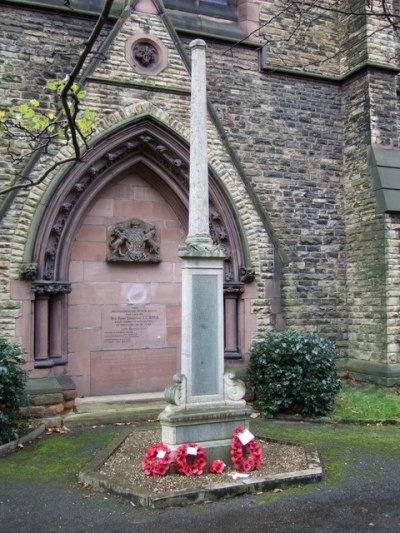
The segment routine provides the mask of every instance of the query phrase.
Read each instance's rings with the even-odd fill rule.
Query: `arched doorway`
[[[151,119],[131,125],[96,145],[88,154],[86,162],[78,164],[55,190],[37,233],[34,256],[39,268],[39,279],[32,284],[35,295],[35,365],[39,368],[63,365],[66,373],[71,377],[81,395],[98,395],[162,390],[179,368],[180,352],[180,261],[177,255],[178,244],[185,238],[187,227],[189,160],[188,145]],[[214,175],[210,174],[210,228],[214,241],[225,245],[228,251],[225,270],[226,294],[226,357],[241,358],[240,300],[245,290],[241,272],[248,274],[243,256],[243,239],[228,197]],[[141,262],[132,251],[136,237],[145,235],[150,227],[159,258],[149,257]],[[115,236],[118,228],[126,232],[121,245]]]

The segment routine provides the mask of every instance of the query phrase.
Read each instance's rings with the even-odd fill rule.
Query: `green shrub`
[[[23,350],[18,345],[10,343],[7,339],[0,337],[0,444],[5,443],[18,438],[18,420],[20,417],[19,411],[20,407],[26,403],[26,397],[25,388],[28,372],[20,366],[26,362],[22,357]]]
[[[251,391],[256,394],[257,404],[264,414],[270,416],[280,412],[298,413],[307,416],[321,416],[326,414],[332,405],[335,395],[340,390],[340,382],[337,376],[335,365],[336,352],[333,343],[315,334],[298,332],[291,330],[286,330],[282,332],[269,332],[265,333],[262,340],[253,343],[250,353],[250,361],[248,369],[248,379]]]

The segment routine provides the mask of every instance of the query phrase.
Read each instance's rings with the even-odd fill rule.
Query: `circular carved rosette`
[[[156,37],[148,33],[138,33],[127,39],[125,46],[125,58],[134,70],[141,74],[150,75],[156,75],[166,68],[168,61],[168,54],[165,45]]]

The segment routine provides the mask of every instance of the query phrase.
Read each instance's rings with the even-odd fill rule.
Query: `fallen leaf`
[[[253,412],[252,414],[251,412],[250,418],[257,418],[261,416],[261,413],[257,412]]]

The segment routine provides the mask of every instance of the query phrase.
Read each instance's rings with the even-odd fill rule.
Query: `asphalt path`
[[[243,496],[217,502],[163,510],[151,510],[135,507],[128,502],[100,492],[92,493],[73,487],[58,488],[37,483],[33,480],[26,482],[0,482],[0,533],[33,533],[62,532],[84,533],[92,531],[112,533],[128,532],[199,533],[230,532],[280,532],[284,533],[311,532],[400,532],[400,463],[384,453],[362,453],[357,459],[357,464],[351,466],[351,474],[339,483],[320,482],[294,490],[286,490],[276,495],[275,501],[260,495]]]

